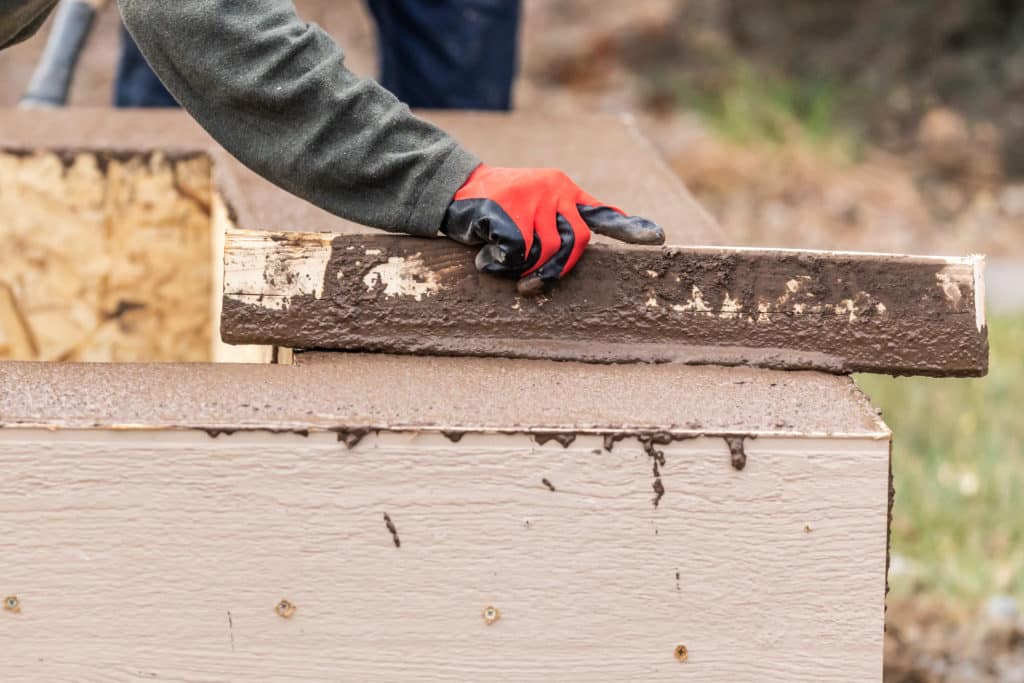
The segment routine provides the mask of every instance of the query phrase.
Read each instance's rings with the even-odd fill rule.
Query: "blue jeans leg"
[[[366,0],[377,24],[380,59],[380,83],[412,107],[448,109],[506,110],[511,108],[512,86],[516,70],[520,0]]]
[[[121,48],[114,86],[114,101],[116,107],[178,107],[179,105],[166,89],[151,69],[129,33],[122,26]]]

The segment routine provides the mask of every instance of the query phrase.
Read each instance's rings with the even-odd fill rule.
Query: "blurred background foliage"
[[[929,592],[951,598],[979,601],[998,593],[1024,597],[1024,418],[1024,316],[999,316],[990,321],[991,369],[987,378],[959,380],[857,376],[857,383],[871,396],[894,433],[893,466],[897,492],[892,545],[894,557],[890,579],[893,590],[898,593]]]

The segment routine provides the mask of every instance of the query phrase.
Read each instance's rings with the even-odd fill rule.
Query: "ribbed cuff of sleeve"
[[[436,236],[442,224],[446,212],[456,192],[481,162],[475,155],[457,144],[443,161],[428,183],[424,187],[415,202],[413,209],[407,217],[405,231],[412,235],[428,237]]]

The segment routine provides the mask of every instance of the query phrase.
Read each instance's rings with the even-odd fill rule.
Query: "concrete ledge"
[[[813,373],[677,365],[604,365],[482,358],[425,357],[337,353],[298,355],[294,366],[227,364],[94,364],[0,363],[0,385],[11,390],[0,393],[0,425],[6,429],[30,427],[49,429],[175,429],[361,432],[389,429],[458,433],[477,432],[716,435],[849,436],[888,439],[888,431],[866,399],[849,378]]]

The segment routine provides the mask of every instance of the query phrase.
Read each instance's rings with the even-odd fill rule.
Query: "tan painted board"
[[[379,433],[348,449],[328,434],[239,433],[212,438],[203,432],[0,429],[0,531],[4,539],[0,594],[16,596],[20,612],[0,611],[0,669],[8,683],[50,680],[325,681],[653,681],[881,681],[888,457],[887,438],[812,439],[765,437],[746,441],[746,469],[734,470],[724,439],[705,437],[664,445],[664,494],[657,508],[652,503],[652,460],[633,439],[605,451],[599,438],[583,436],[564,449],[553,441],[541,446],[525,435],[467,435],[455,444],[439,434]],[[296,607],[289,619],[274,612],[282,597]],[[482,617],[488,606],[501,614],[491,626]],[[686,646],[687,662],[675,658],[677,646]]]

